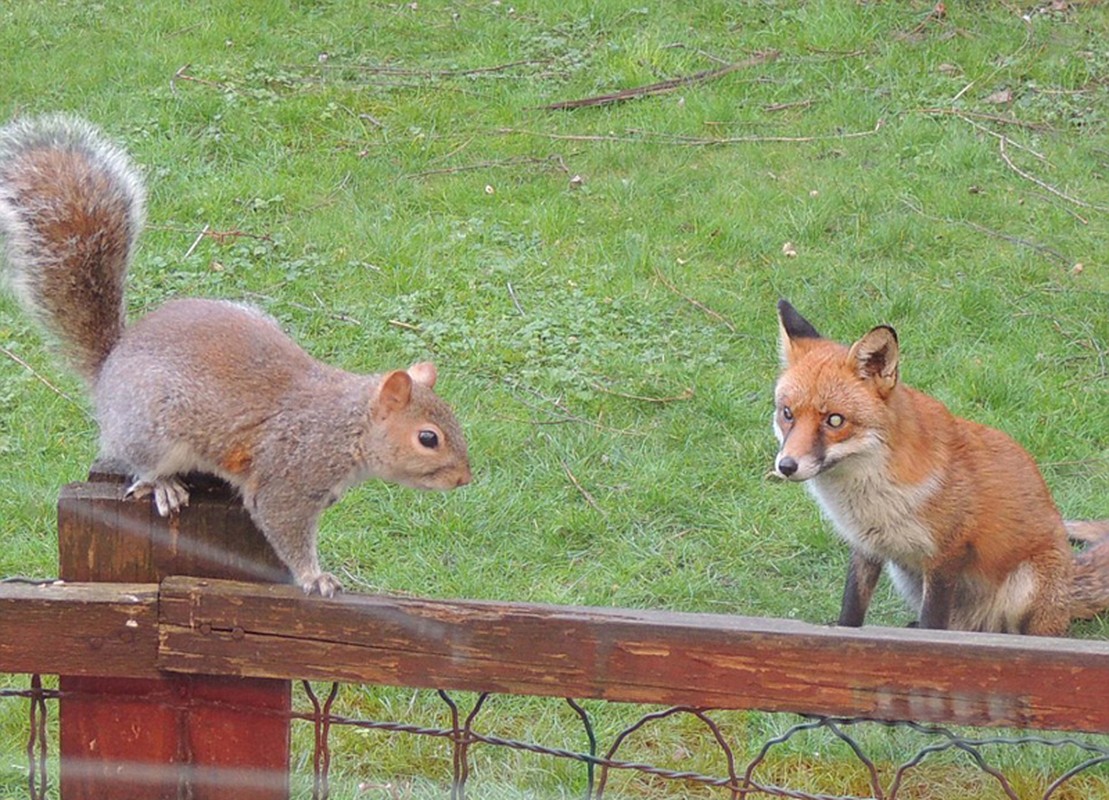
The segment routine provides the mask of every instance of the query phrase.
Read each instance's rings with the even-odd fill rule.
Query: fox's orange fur
[[[877,326],[849,348],[824,338],[784,300],[779,305],[783,369],[775,389],[775,430],[781,446],[774,465],[778,477],[804,482],[853,552],[839,620],[840,625],[861,626],[875,585],[884,565],[923,627],[1052,635],[1064,634],[1073,618],[1091,616],[1109,606],[1109,544],[1098,543],[1075,559],[1068,543],[1067,528],[1034,461],[1021,446],[1001,431],[952,415],[942,403],[899,382],[899,344],[893,328]],[[1097,539],[1109,526],[1099,523],[1070,524],[1076,538]]]

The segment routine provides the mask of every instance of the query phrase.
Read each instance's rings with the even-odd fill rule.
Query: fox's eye
[[[418,434],[418,442],[424,447],[430,449],[434,449],[438,447],[439,442],[439,438],[436,432],[431,430],[421,430]]]
[[[787,421],[792,422],[795,416],[789,406],[783,406],[781,411],[783,418]]]
[[[828,426],[834,429],[839,428],[845,423],[845,419],[841,414],[835,413],[827,415],[826,421]]]

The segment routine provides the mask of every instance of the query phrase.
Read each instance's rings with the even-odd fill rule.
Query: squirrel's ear
[[[434,364],[430,362],[420,362],[409,367],[407,371],[412,380],[428,388],[433,388],[437,378],[437,370]]]
[[[378,390],[376,408],[377,414],[383,416],[404,409],[409,403],[411,397],[412,379],[408,373],[400,369],[387,374],[382,380]]]
[[[808,349],[808,344],[822,338],[813,326],[803,317],[796,310],[788,301],[781,299],[778,304],[780,337],[780,354],[783,367],[787,367],[794,363],[804,351]]]
[[[897,335],[894,329],[888,326],[879,326],[872,329],[851,347],[848,357],[849,363],[854,363],[858,376],[866,380],[873,380],[882,396],[888,395],[897,384],[899,377],[899,345]]]

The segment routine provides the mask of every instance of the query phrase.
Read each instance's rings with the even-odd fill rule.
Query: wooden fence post
[[[153,680],[60,676],[60,786],[64,800],[123,800],[235,798],[239,800],[285,800],[289,795],[289,743],[291,684],[286,680],[226,678],[168,675]],[[67,581],[112,582],[158,582],[172,574],[254,581],[289,582],[291,577],[229,489],[213,479],[190,480],[190,505],[169,520],[158,516],[149,500],[123,500],[124,477],[94,469],[89,481],[64,487],[58,505],[60,579]]]

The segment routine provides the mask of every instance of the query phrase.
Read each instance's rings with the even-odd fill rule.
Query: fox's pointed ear
[[[383,418],[403,409],[408,405],[411,397],[412,383],[412,377],[406,372],[402,370],[396,370],[384,376],[378,389],[375,411],[377,417]]]
[[[812,325],[798,313],[788,301],[781,299],[778,304],[781,360],[785,367],[795,362],[801,350],[805,349],[806,340],[817,340],[822,338]]]
[[[882,397],[888,395],[898,383],[899,375],[899,347],[897,335],[894,328],[882,325],[872,329],[851,347],[848,357],[849,363],[853,363],[859,376],[864,379],[874,381]]]

